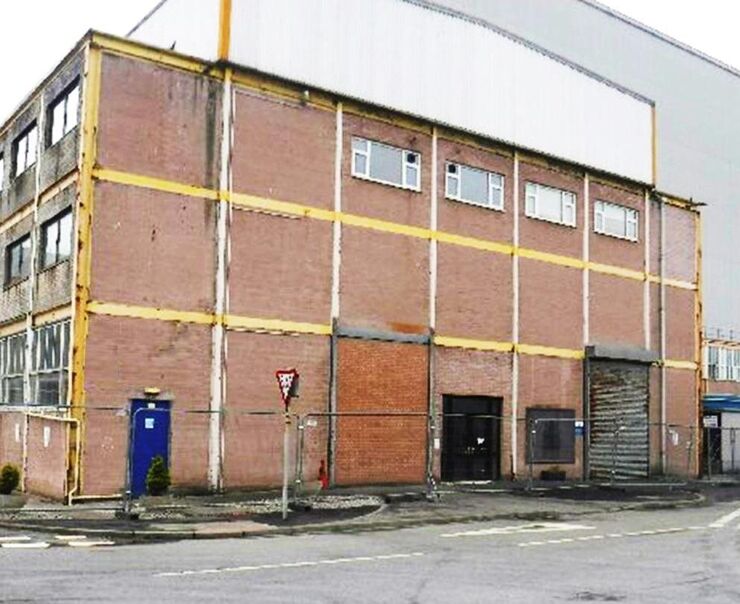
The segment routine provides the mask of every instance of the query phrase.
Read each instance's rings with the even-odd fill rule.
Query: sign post
[[[282,400],[285,407],[284,416],[283,460],[282,510],[282,516],[283,520],[287,519],[288,511],[289,455],[290,418],[289,411],[290,400],[298,396],[299,373],[294,369],[276,371],[276,376],[278,383]]]

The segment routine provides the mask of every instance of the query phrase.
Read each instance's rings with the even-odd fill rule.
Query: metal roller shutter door
[[[591,361],[590,366],[589,401],[590,415],[589,467],[591,479],[610,479],[613,471],[615,478],[621,480],[647,477],[649,469],[649,451],[648,447],[649,433],[648,416],[649,382],[648,366],[644,364],[614,361]]]

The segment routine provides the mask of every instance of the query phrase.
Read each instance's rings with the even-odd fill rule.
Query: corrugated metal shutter
[[[647,364],[595,360],[590,362],[590,431],[589,464],[591,479],[610,479],[613,471],[616,479],[630,479],[647,477],[649,466],[648,438],[649,434],[648,419],[649,381]]]

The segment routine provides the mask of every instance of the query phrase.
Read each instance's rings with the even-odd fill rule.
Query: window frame
[[[5,154],[0,151],[0,193],[4,192],[4,186],[5,180],[4,182],[5,168]]]
[[[575,410],[563,408],[547,407],[526,407],[526,460],[534,464],[574,464],[576,460],[576,441],[575,424],[577,420]],[[545,420],[552,419],[557,426],[561,424],[569,428],[570,434],[565,436],[571,440],[569,448],[558,447],[560,454],[549,457],[544,456],[543,452],[538,450],[537,433],[535,436],[534,447],[531,443],[532,435],[531,426],[538,424],[533,420]],[[546,415],[559,415],[564,417],[535,417],[539,414]],[[558,438],[563,438],[559,433]],[[543,425],[547,424],[546,420]]]
[[[594,213],[593,224],[594,232],[598,234],[615,238],[626,241],[637,243],[640,241],[639,224],[639,211],[624,205],[598,199],[594,203]],[[624,219],[625,235],[621,235],[614,233],[605,231],[604,208],[608,206],[624,211]],[[634,237],[628,236],[630,223],[634,225]],[[601,215],[601,225],[599,228],[599,215]]]
[[[14,140],[12,144],[12,155],[14,178],[17,178],[35,166],[38,160],[38,125],[36,120],[33,120]],[[29,143],[32,132],[35,132],[35,137],[33,149],[33,161],[29,164],[29,149],[31,149]],[[21,171],[19,159],[21,144],[25,143],[23,148],[25,149],[23,167]]]
[[[533,181],[525,181],[525,215],[526,217],[576,229],[578,228],[577,194],[571,191]],[[543,215],[537,211],[537,195],[534,196],[533,210],[530,210],[529,198],[533,197],[530,193],[530,187],[534,187],[537,193],[541,189],[557,192],[560,196],[560,211],[561,219],[557,220]],[[572,207],[573,219],[572,223],[564,220],[565,212],[565,196],[569,196],[572,200]]]
[[[505,212],[505,175],[488,170],[456,162],[445,161],[445,197],[450,200],[471,205],[501,212]],[[462,196],[462,179],[463,169],[480,173],[486,176],[487,182],[487,191],[488,203],[486,204]],[[450,178],[457,181],[457,194],[451,193],[449,185]],[[498,191],[500,196],[500,205],[493,205],[493,191]],[[495,186],[494,182],[494,178],[500,179],[500,186]],[[456,169],[457,173],[450,173],[451,166]]]
[[[5,277],[4,284],[6,288],[11,287],[29,278],[31,273],[31,234],[27,233],[8,244],[5,249]],[[23,249],[23,245],[28,241],[28,250],[27,273],[16,276],[12,276],[11,268],[13,263],[12,256],[12,251],[17,248]],[[21,253],[21,265],[23,265],[23,256]]]
[[[71,208],[66,208],[45,222],[41,224],[40,241],[39,266],[40,270],[45,270],[53,267],[62,262],[68,261],[72,256],[72,251],[74,235],[74,221]],[[62,221],[69,216],[71,222],[70,229],[69,254],[62,258],[59,252],[60,244],[62,240]],[[47,254],[48,234],[49,228],[56,224],[57,225],[56,246],[55,258],[53,262],[47,263]]]
[[[49,106],[47,113],[48,128],[47,131],[47,147],[52,147],[62,140],[79,126],[80,115],[80,101],[81,89],[79,76],[71,81],[55,98]],[[63,120],[61,133],[58,138],[54,139],[54,115],[56,110],[62,104],[64,108],[62,114]],[[69,107],[69,101],[72,94],[77,89],[76,102],[74,109],[74,124],[70,127],[68,124],[70,114]]]
[[[351,173],[352,177],[409,191],[421,192],[421,153],[375,140],[357,136],[351,136],[350,146],[351,150]],[[371,176],[372,149],[374,145],[387,148],[401,153],[401,184],[391,181]],[[417,174],[416,185],[409,184],[407,171],[408,167],[413,167]],[[357,156],[364,157],[366,170],[361,172],[357,168]],[[364,143],[365,149],[355,149],[355,142]],[[415,162],[409,162],[409,155],[415,156]]]
[[[26,406],[28,401],[27,396],[25,379],[26,363],[26,333],[25,331],[0,338],[0,404],[5,406],[16,407]],[[20,380],[22,397],[22,402],[13,402],[9,401],[10,383]],[[11,343],[15,341],[19,342],[20,353],[16,359],[10,355]],[[18,367],[14,367],[14,371],[10,372],[10,366],[14,360],[18,360]]]

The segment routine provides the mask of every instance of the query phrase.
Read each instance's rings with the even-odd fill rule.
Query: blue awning
[[[711,411],[721,411],[740,412],[740,395],[734,394],[710,394],[704,396],[702,400],[704,412]]]

